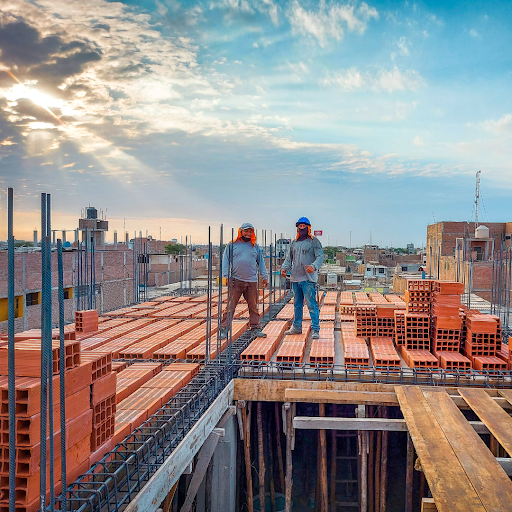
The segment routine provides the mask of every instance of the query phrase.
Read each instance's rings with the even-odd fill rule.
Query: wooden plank
[[[473,487],[439,425],[434,417],[431,409],[420,389],[412,386],[397,386],[395,390],[406,422],[425,475],[439,511],[476,512],[484,512],[485,510],[479,497]]]
[[[505,390],[506,389],[500,389],[499,391],[498,389],[499,394],[511,405],[512,405],[512,390],[509,389]]]
[[[435,502],[433,498],[422,498],[421,507],[421,512],[437,512],[437,508]]]
[[[422,392],[442,430],[481,501],[486,511],[510,511],[512,500],[512,483],[495,458],[480,437],[471,427],[460,410],[455,405],[447,393],[433,392],[429,390],[423,390]],[[438,500],[434,497],[439,510]]]
[[[370,431],[407,431],[407,425],[405,421],[401,419],[364,418],[318,417],[302,417],[298,416],[293,419],[293,427],[297,429],[305,429],[316,430],[320,429],[331,430]]]
[[[308,390],[288,388],[285,391],[285,400],[292,402],[323,403],[351,404],[364,405],[398,405],[398,400],[394,392],[381,392],[338,390]]]
[[[476,389],[460,389],[459,392],[471,408],[485,424],[493,435],[503,447],[509,455],[512,455],[512,418],[486,394],[484,390],[475,388]]]

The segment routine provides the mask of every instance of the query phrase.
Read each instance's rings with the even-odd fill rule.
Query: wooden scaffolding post
[[[319,430],[320,462],[320,480],[321,512],[328,512],[328,495],[327,472],[327,455],[326,432],[324,429]],[[319,417],[325,417],[325,404],[321,403],[319,405]]]
[[[290,402],[288,402],[284,404],[284,409],[286,412],[286,427],[287,425],[286,434],[286,467],[285,490],[285,512],[291,512],[292,479],[292,452],[293,432],[292,434],[293,426],[292,410]]]
[[[258,438],[259,467],[259,486],[260,508],[260,512],[265,512],[265,465],[264,450],[263,431],[262,408],[262,403],[260,400],[257,404],[257,416]]]
[[[332,446],[331,451],[332,456],[331,457],[330,491],[330,500],[331,508],[330,512],[336,512],[336,488],[337,456],[337,445],[336,430],[331,430],[331,442]],[[337,405],[333,403],[333,417],[337,417]]]
[[[251,469],[250,448],[250,425],[248,421],[248,416],[245,401],[238,401],[238,407],[241,407],[242,417],[242,421],[244,437],[244,449],[245,459],[246,477],[247,485],[248,507],[249,512],[253,512],[253,500],[252,477]],[[248,406],[250,407],[250,402],[248,402]]]
[[[284,469],[282,449],[281,440],[281,431],[279,405],[276,401],[275,404],[275,410],[276,432],[277,448],[279,471],[281,490],[283,494],[285,491],[285,482]]]
[[[389,435],[389,431],[382,431],[382,448],[381,463],[380,474],[381,478],[380,491],[380,512],[385,512],[386,506],[387,475],[388,444]],[[388,410],[387,406],[381,406],[381,418],[388,418]]]
[[[370,431],[368,435],[369,440],[368,459],[368,512],[374,512],[374,469],[375,463],[374,456],[375,458],[374,447],[374,432]],[[374,406],[368,406],[368,417],[373,419],[374,411]]]
[[[377,431],[375,434],[376,438],[375,461],[374,467],[375,471],[374,480],[374,508],[375,512],[380,512],[380,486],[381,480],[380,476],[381,462],[381,449],[382,435],[382,431]]]
[[[360,476],[360,512],[367,512],[367,504],[368,500],[367,495],[367,485],[368,477],[367,473],[368,469],[367,458],[367,432],[363,431],[358,431],[358,444],[361,463],[360,468],[361,475]],[[356,417],[361,418],[366,417],[366,409],[365,405],[358,405],[356,411]]]
[[[271,409],[270,410],[267,405],[267,421],[266,425],[267,429],[267,449],[269,465],[270,496],[271,506],[271,511],[276,512],[275,486],[274,477],[274,459],[273,454],[272,431],[272,418]]]
[[[407,434],[407,454],[406,477],[406,487],[405,508],[405,512],[412,512],[413,508],[413,482],[414,460],[414,446],[409,431]]]

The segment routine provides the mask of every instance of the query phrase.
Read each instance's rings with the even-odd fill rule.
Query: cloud
[[[321,83],[328,86],[338,88],[344,92],[353,92],[366,86],[376,91],[383,91],[391,93],[397,91],[416,90],[424,85],[424,81],[420,74],[414,70],[401,71],[396,65],[390,70],[381,69],[375,75],[368,72],[362,73],[355,67],[345,70],[328,73]]]
[[[301,6],[298,0],[293,0],[291,8],[287,14],[291,25],[293,33],[311,37],[317,40],[321,47],[325,47],[331,39],[338,41],[343,39],[345,29],[352,32],[363,34],[367,27],[367,23],[371,18],[378,19],[379,15],[376,9],[370,7],[363,1],[357,8],[355,4],[349,4],[343,5],[332,3],[328,6],[325,2],[321,2],[318,11],[308,11]]]
[[[220,0],[219,2],[210,2],[210,9],[217,9],[225,11],[227,17],[232,19],[236,18],[239,13],[244,16],[249,15],[253,15],[257,12],[264,15],[269,16],[274,25],[279,25],[278,5],[271,0]]]
[[[481,38],[480,34],[474,29],[471,29],[469,32],[470,36],[474,38]]]
[[[500,119],[496,120],[487,120],[479,124],[478,126],[486,131],[492,132],[496,134],[505,134],[512,133],[512,114],[504,114]]]
[[[423,139],[419,136],[417,136],[412,140],[412,144],[415,146],[420,147],[424,146],[424,143]]]
[[[399,53],[404,56],[409,56],[410,52],[409,47],[411,43],[410,42],[406,37],[401,37],[397,43],[396,43],[399,49]]]
[[[352,92],[363,87],[366,83],[366,81],[362,74],[353,66],[352,68],[335,73],[330,74],[322,81],[326,85],[334,86],[344,92]]]

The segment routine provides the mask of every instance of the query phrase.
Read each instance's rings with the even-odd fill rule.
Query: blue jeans
[[[302,329],[303,309],[304,299],[310,313],[312,324],[312,331],[320,331],[319,318],[319,309],[316,297],[315,283],[308,281],[304,281],[300,282],[293,282],[294,300],[294,321],[293,326],[297,329]]]

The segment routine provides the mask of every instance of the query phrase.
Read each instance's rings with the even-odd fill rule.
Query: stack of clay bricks
[[[75,328],[76,332],[83,333],[94,332],[98,330],[98,314],[97,310],[92,309],[90,310],[75,311]]]
[[[375,337],[370,339],[370,349],[372,354],[373,366],[378,369],[391,370],[400,368],[401,364],[401,360],[394,346],[393,337]]]
[[[460,344],[462,324],[462,319],[460,315],[461,295],[463,292],[463,284],[455,282],[433,281],[432,285],[431,330],[431,351],[438,358],[441,368],[449,370],[463,371],[470,370],[471,366],[471,361],[466,357],[460,353]]]
[[[179,363],[173,363],[163,368],[161,363],[147,363],[139,362],[122,371],[132,370],[134,376],[138,371],[140,375],[144,374],[144,380],[137,389],[124,399],[118,402],[115,420],[116,425],[114,435],[112,439],[112,445],[122,442],[124,438],[131,433],[166,403],[185,386],[189,383],[199,370],[199,364]]]
[[[502,344],[500,348],[496,352],[496,356],[503,360],[507,365],[507,370],[510,371],[512,370],[512,351],[510,351],[510,345],[512,341],[512,337],[509,337],[509,341],[507,346],[507,344]]]
[[[347,322],[341,324],[342,330],[342,340],[344,361],[344,365],[349,368],[369,367],[369,362],[370,360],[368,348],[364,337],[356,336],[355,325]]]
[[[332,305],[336,306],[337,302],[338,294],[338,292],[332,291],[326,293],[323,304],[326,305]]]
[[[384,302],[377,302],[377,337],[382,338],[393,338],[395,334],[395,318],[394,313],[397,307],[393,304],[386,301]]]
[[[432,294],[432,280],[425,279],[419,280],[413,280],[411,279],[407,281],[407,289],[405,293],[405,300],[407,307],[407,312],[412,313],[425,313],[430,314],[431,310]]]
[[[492,315],[480,314],[475,314],[467,315],[466,311],[466,338],[464,344],[464,353],[466,357],[470,359],[475,370],[483,370],[491,372],[496,371],[503,371],[507,369],[508,362],[498,357],[496,353],[501,352],[501,326],[498,318]]]
[[[207,351],[206,340],[200,342],[197,346],[186,352],[186,358],[193,360],[205,360]],[[247,330],[248,326],[247,320],[233,320],[231,324],[231,342],[233,342]],[[218,354],[218,348],[216,336],[211,338],[210,343],[210,358],[215,359]],[[227,347],[229,340],[226,338],[221,340],[220,351],[224,351]]]
[[[404,315],[404,344],[400,346],[402,356],[407,365],[411,368],[420,369],[431,369],[438,368],[438,359],[429,351],[430,347],[430,315],[423,313],[410,313],[406,311]]]
[[[395,334],[395,342],[398,348],[405,345],[405,315],[406,311],[402,309],[394,310]]]
[[[112,367],[104,353],[97,353],[96,367],[105,363],[103,376],[97,377],[102,371],[92,372],[92,380],[90,394],[90,405],[93,413],[92,418],[91,451],[93,454],[99,450],[112,438],[114,433],[116,406],[116,380],[117,374],[112,371]],[[102,455],[101,452],[98,456]]]
[[[154,334],[143,340],[128,347],[120,352],[120,358],[127,359],[135,359],[160,358],[154,355],[157,351],[168,348],[171,344],[180,348],[177,354],[174,358],[179,358],[184,356],[187,348],[192,348],[198,345],[206,336],[206,324],[201,321],[203,320],[189,319],[183,321],[167,319],[165,321],[169,323],[167,328]],[[189,334],[189,338],[184,338]]]
[[[334,322],[326,322],[322,321],[320,324],[319,339],[313,339],[311,345],[309,360],[310,364],[314,364],[323,368],[328,367],[333,365],[335,361],[335,349],[334,326]]]
[[[321,309],[320,312],[319,317],[320,321],[334,321],[335,319],[335,311],[336,307],[333,305],[326,305],[324,304]]]
[[[393,303],[398,309],[405,310],[406,308],[406,304],[402,298],[395,294],[388,294],[384,297],[388,302]]]
[[[353,317],[355,310],[354,301],[352,292],[340,292],[340,302],[339,307],[340,319],[343,321],[353,321]]]
[[[377,337],[377,305],[369,301],[366,303],[356,303],[354,316],[355,322],[355,336],[360,337]]]
[[[38,509],[40,496],[41,442],[40,434],[41,416],[41,385],[40,372],[35,371],[35,366],[23,364],[23,351],[16,351],[15,397],[16,429],[16,511],[34,511]],[[65,425],[67,480],[71,481],[88,469],[91,452],[92,412],[90,403],[91,387],[91,363],[82,362],[78,365],[65,370]],[[0,376],[1,405],[0,416],[0,473],[1,489],[0,506],[7,511],[9,496],[8,482],[9,474],[8,461],[9,457],[8,376]],[[60,398],[60,378],[58,374],[52,376],[53,382],[54,460],[56,492],[60,492],[61,465]],[[48,430],[47,443],[47,490],[49,493],[49,434]],[[31,375],[23,377],[26,367]]]
[[[262,331],[268,336],[265,338],[257,338],[242,352],[241,357],[242,360],[269,361],[279,345],[280,344],[285,332],[289,325],[289,321],[270,321]]]
[[[279,312],[276,317],[277,320],[293,320],[294,316],[294,307],[293,303],[289,303],[284,306]]]
[[[304,357],[307,341],[311,327],[311,324],[308,320],[302,323],[302,334],[286,335],[276,354],[276,362],[297,363],[302,363]]]

